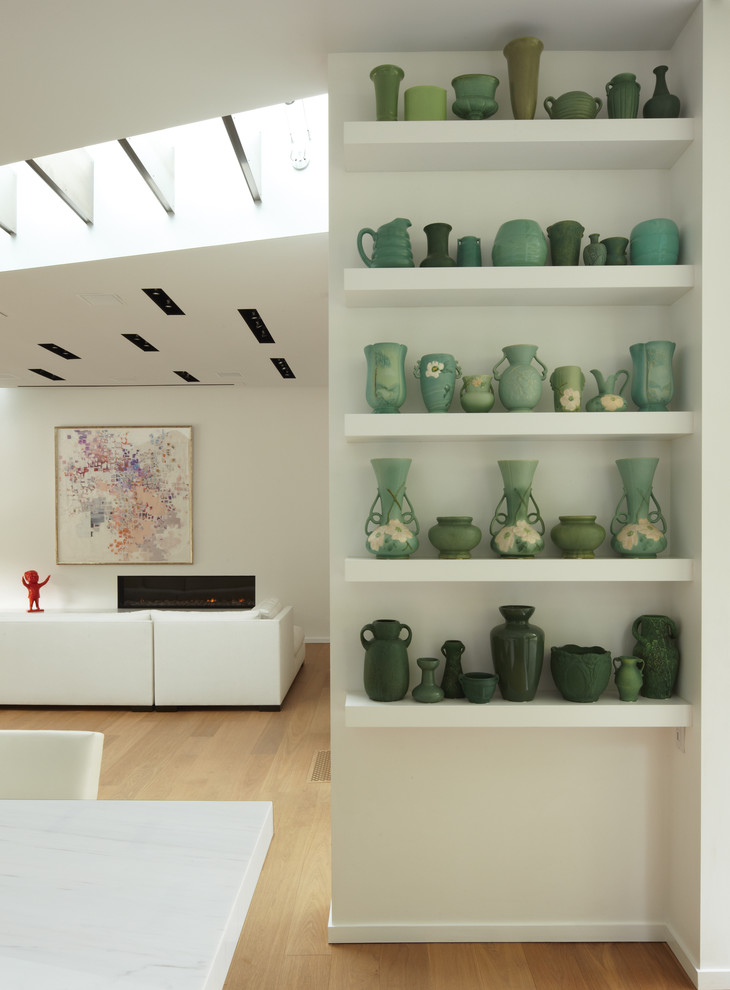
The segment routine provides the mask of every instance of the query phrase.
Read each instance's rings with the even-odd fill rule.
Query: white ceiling
[[[269,0],[264,5],[237,0],[127,0],[119,5],[92,0],[42,1],[6,0],[3,6],[3,57],[0,61],[0,89],[5,99],[0,165],[326,92],[328,52],[497,50],[519,34],[539,35],[548,49],[669,49],[698,0],[507,0],[499,5],[483,0],[462,0],[424,5],[421,0],[368,0],[367,4],[341,0]],[[70,384],[175,384],[171,370],[190,370],[208,384],[220,384],[222,372],[239,372],[246,385],[323,385],[326,373],[326,234],[270,242],[264,241],[0,274],[0,344],[0,369],[22,375],[28,366],[49,366],[41,358],[28,365],[27,343],[57,342],[85,360],[62,362]],[[258,345],[235,310],[241,306],[261,309],[278,345]],[[187,313],[185,317],[165,317],[139,292],[141,287],[163,287]],[[121,307],[89,307],[77,293],[114,293],[125,301]],[[136,332],[161,348],[159,355],[143,355],[120,337],[121,332]],[[282,381],[269,362],[269,356],[285,356],[297,375],[296,383]],[[283,297],[277,277],[282,265],[299,275]],[[30,384],[35,375],[28,376],[0,384]],[[257,287],[255,300],[247,293],[247,282]]]

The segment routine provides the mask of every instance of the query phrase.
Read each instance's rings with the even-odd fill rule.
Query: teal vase
[[[654,218],[639,223],[633,227],[630,233],[629,256],[632,265],[672,265],[678,263],[679,253],[679,230],[677,224],[669,218]]]
[[[462,641],[456,640],[448,640],[441,646],[441,652],[445,659],[445,665],[441,685],[445,697],[454,699],[464,697],[464,693],[460,678],[462,673],[461,658],[466,649]]]
[[[597,701],[608,685],[612,671],[611,654],[600,646],[581,647],[573,644],[563,646],[552,648],[550,666],[554,683],[565,700],[577,703],[592,703]]]
[[[437,703],[445,697],[443,689],[435,683],[435,671],[441,661],[437,658],[418,658],[416,662],[422,673],[422,680],[411,692],[414,700],[421,703]]]
[[[457,117],[464,119],[478,120],[490,118],[498,110],[498,105],[495,99],[495,94],[499,81],[494,75],[471,73],[458,76],[452,79],[452,85],[456,98],[452,105],[452,110]]]
[[[367,364],[366,399],[374,413],[392,414],[400,412],[400,407],[406,399],[405,358],[407,347],[399,343],[383,342],[369,345],[364,348]]]
[[[636,641],[633,654],[644,661],[643,682],[640,695],[649,698],[666,700],[672,696],[678,673],[680,658],[677,629],[675,623],[670,617],[662,615],[641,615],[633,622],[632,631]]]
[[[533,606],[521,605],[505,605],[498,608],[505,621],[490,631],[490,640],[494,670],[498,678],[498,685],[504,700],[512,702],[528,702],[533,700],[537,692],[544,659],[544,630],[528,622],[535,610]]]
[[[611,547],[618,555],[631,558],[653,558],[667,548],[666,530],[667,526],[659,504],[653,494],[652,484],[658,458],[641,457],[620,459],[616,461],[623,483],[624,490],[611,523]],[[655,509],[650,508],[653,501]]]
[[[360,640],[365,652],[363,679],[364,687],[367,695],[372,701],[383,702],[398,701],[405,697],[409,686],[410,676],[407,650],[412,638],[412,632],[409,626],[394,619],[378,619],[364,626],[360,633]],[[401,639],[401,632],[406,631],[406,639]]]
[[[508,412],[530,412],[539,402],[542,391],[542,384],[547,375],[547,367],[537,356],[537,346],[520,344],[502,348],[503,358],[494,366],[492,374],[498,384],[500,401]],[[499,374],[498,370],[505,360],[509,363],[508,369]],[[532,364],[533,360],[541,367],[540,373]]]
[[[452,267],[456,265],[456,261],[449,255],[448,239],[452,228],[448,223],[430,223],[423,228],[427,238],[427,256],[420,262],[420,267]]]
[[[365,527],[367,551],[382,559],[407,559],[418,547],[419,524],[406,493],[406,481],[411,462],[410,458],[378,458],[370,460],[377,479],[378,493],[371,507]]]
[[[580,367],[576,366],[561,366],[554,369],[550,377],[550,383],[553,390],[554,408],[555,412],[580,412],[582,393],[585,383],[585,378]]]
[[[503,557],[533,557],[544,549],[543,537],[545,526],[538,506],[532,494],[532,483],[538,460],[499,460],[498,464],[503,480],[503,495],[496,508],[490,524],[491,550]],[[531,501],[535,511],[529,510]]]
[[[494,407],[495,397],[492,386],[492,376],[488,374],[463,375],[459,398],[463,411],[470,413],[486,413]]]
[[[661,65],[654,68],[653,72],[656,78],[653,96],[644,104],[643,113],[644,118],[667,118],[678,117],[680,112],[680,101],[678,97],[669,93],[666,82],[666,74],[668,70],[668,66]]]
[[[404,70],[398,66],[390,64],[383,64],[372,69],[370,73],[370,79],[374,82],[376,106],[376,121],[396,121],[398,117],[398,100],[400,83],[404,77]]]
[[[674,394],[672,362],[676,344],[669,341],[652,341],[631,345],[629,349],[633,364],[633,370],[631,382],[631,397],[640,411],[665,411]]]
[[[536,221],[527,219],[517,219],[504,222],[498,229],[492,248],[492,262],[495,267],[508,267],[545,266],[548,256],[548,246],[544,233]]]
[[[448,412],[454,393],[456,380],[462,376],[461,368],[452,355],[444,353],[431,353],[423,356],[414,367],[414,376],[419,379],[422,397],[427,410],[431,413],[443,413]]]
[[[614,678],[621,702],[637,702],[643,683],[643,670],[645,663],[642,659],[632,656],[623,656],[612,659],[615,671]]]
[[[572,220],[563,220],[548,226],[547,231],[550,247],[551,262],[553,266],[578,266],[580,258],[581,242],[585,229],[579,222]]]

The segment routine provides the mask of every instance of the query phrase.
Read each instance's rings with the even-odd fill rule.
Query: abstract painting
[[[192,563],[192,427],[75,427],[56,429],[56,512],[57,564],[154,563]]]

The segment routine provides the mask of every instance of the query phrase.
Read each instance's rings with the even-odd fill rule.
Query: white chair
[[[98,793],[104,735],[98,732],[84,731],[22,730],[0,730],[0,799],[97,799]]]

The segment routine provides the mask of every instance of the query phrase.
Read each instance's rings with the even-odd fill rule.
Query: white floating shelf
[[[525,306],[670,305],[695,286],[694,267],[690,265],[626,266],[461,267],[441,268],[349,268],[344,270],[344,296],[347,307],[492,306]]]
[[[513,559],[493,557],[462,560],[443,560],[436,558],[386,559],[351,557],[345,559],[345,581],[352,582],[403,583],[412,582],[538,582],[691,582],[693,575],[693,561],[689,559],[668,558],[642,559],[623,559],[618,557],[586,559],[539,558]]]
[[[581,438],[600,439],[674,439],[693,434],[693,412],[677,412],[573,413],[537,412],[522,414],[499,412],[472,414],[455,411],[447,414],[412,413],[406,414],[346,414],[345,419],[345,439],[349,442],[401,441],[405,440],[444,441],[535,438],[576,440]]]
[[[692,706],[678,696],[664,701],[641,698],[632,703],[620,702],[611,684],[604,696],[594,703],[584,704],[567,702],[558,695],[539,695],[530,703],[513,703],[504,701],[497,696],[487,704],[472,704],[463,699],[447,700],[434,704],[421,704],[409,697],[398,702],[381,703],[373,702],[363,693],[347,693],[345,705],[345,725],[354,728],[612,728],[687,727],[692,724]]]
[[[671,167],[690,145],[694,137],[694,122],[691,118],[659,119],[531,120],[348,122],[344,123],[344,166],[348,172],[389,171],[426,171],[565,170],[666,169]]]

